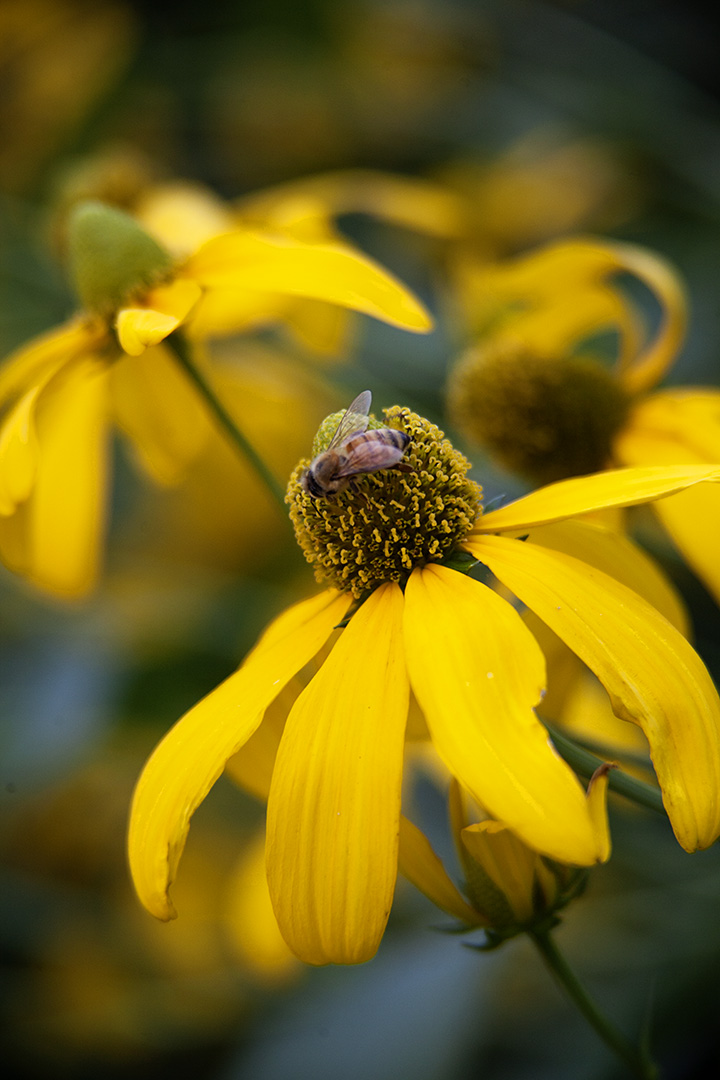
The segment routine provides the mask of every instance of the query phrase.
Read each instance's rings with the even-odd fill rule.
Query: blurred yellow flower
[[[688,850],[709,846],[720,832],[720,701],[707,671],[682,635],[644,599],[596,565],[617,564],[622,577],[624,562],[605,542],[603,531],[568,520],[603,508],[649,501],[720,475],[720,467],[627,469],[555,484],[481,516],[479,488],[465,476],[469,465],[432,424],[402,407],[385,411],[386,424],[411,436],[404,460],[411,472],[385,471],[355,478],[356,485],[329,499],[312,499],[300,482],[309,461],[300,462],[287,493],[298,540],[320,579],[334,587],[285,611],[268,628],[240,668],[182,718],[155,749],[138,782],[131,811],[129,854],[134,883],[142,903],[161,920],[175,916],[168,892],[176,873],[192,815],[232,757],[250,740],[263,778],[269,774],[267,863],[270,893],[281,932],[293,952],[308,963],[360,963],[372,957],[384,932],[395,886],[405,731],[412,689],[436,749],[448,769],[483,808],[530,847],[559,861],[584,866],[606,857],[606,848],[576,776],[555,751],[534,712],[546,682],[543,652],[512,604],[461,570],[479,559],[583,659],[608,689],[618,715],[640,725],[648,737],[669,817],[681,844]],[[330,644],[309,682],[292,703],[281,737],[272,704],[288,683]],[[570,547],[575,524],[585,530],[586,561],[565,553],[565,523]],[[557,522],[552,548],[533,543],[533,530]],[[266,711],[271,729],[263,739]]]
[[[474,310],[476,341],[450,375],[449,402],[454,419],[470,437],[484,445],[503,463],[537,483],[607,467],[684,464],[720,461],[720,391],[712,387],[678,387],[652,392],[676,358],[684,337],[687,318],[684,287],[675,270],[657,254],[633,245],[583,238],[558,242],[524,256],[493,265],[478,266],[465,300]],[[653,504],[653,509],[691,568],[720,600],[720,570],[714,538],[720,528],[720,494],[713,487],[701,486]],[[616,280],[624,273],[648,288],[662,315],[655,334],[648,333],[640,304],[624,293]],[[596,358],[586,342],[591,335],[612,330],[618,338],[617,361],[612,371]]]
[[[404,816],[400,821],[399,871],[442,910],[452,915],[469,928],[483,927],[491,941],[497,942],[539,925],[544,925],[581,890],[586,876],[583,870],[547,859],[531,848],[501,822],[487,818],[472,823],[467,800],[456,780],[452,779],[449,788],[450,819],[455,845],[464,874],[464,897],[452,882],[423,832]],[[608,766],[602,766],[592,778],[586,795],[589,814],[594,824],[600,861],[606,861],[611,853],[606,807]]]
[[[71,218],[69,252],[79,296],[85,310],[63,326],[32,341],[7,359],[0,371],[0,557],[11,568],[41,588],[63,597],[79,597],[92,587],[97,577],[108,483],[108,435],[113,422],[130,437],[151,476],[161,482],[173,482],[199,450],[211,429],[204,407],[164,340],[181,326],[196,336],[224,335],[254,324],[257,312],[278,297],[301,297],[350,308],[416,332],[428,331],[431,320],[419,303],[399,282],[366,257],[345,246],[296,240],[286,236],[240,228],[211,237],[179,263],[126,213],[92,201],[77,206]],[[281,304],[274,305],[273,318],[282,318]]]

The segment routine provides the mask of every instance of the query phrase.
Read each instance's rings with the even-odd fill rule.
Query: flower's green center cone
[[[550,357],[534,353],[525,343],[514,340],[495,341],[469,350],[454,369],[448,389],[448,404],[454,424],[471,439],[488,450],[502,465],[539,485],[604,469],[610,461],[613,439],[627,419],[631,400],[603,364],[582,356]]]
[[[314,567],[316,579],[359,597],[386,581],[404,582],[415,567],[443,560],[467,535],[481,512],[482,489],[466,475],[470,465],[434,425],[406,408],[395,406],[385,411],[385,425],[370,420],[369,430],[385,426],[406,432],[411,440],[401,461],[413,471],[405,473],[392,468],[354,477],[351,486],[332,496],[313,498],[305,490],[300,481],[311,460],[301,460],[291,476],[286,497],[298,541],[308,562]],[[313,455],[323,452],[342,415],[338,414],[323,422],[313,447]]]
[[[96,201],[87,201],[78,204],[71,213],[68,224],[68,253],[70,268],[77,293],[84,307],[90,311],[107,316],[167,277],[172,269],[171,257],[131,216],[120,210]]]

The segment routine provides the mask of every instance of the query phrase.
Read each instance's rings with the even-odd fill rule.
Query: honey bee
[[[300,482],[305,492],[313,498],[333,496],[346,489],[354,476],[391,468],[406,472],[412,472],[411,466],[400,462],[411,439],[405,432],[388,428],[366,430],[369,422],[368,415],[372,399],[371,391],[363,391],[351,403],[343,415],[327,449],[315,458],[302,476]]]

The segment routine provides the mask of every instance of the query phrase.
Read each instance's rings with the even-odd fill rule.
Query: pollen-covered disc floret
[[[404,582],[415,567],[442,560],[463,540],[481,513],[482,489],[466,475],[471,465],[433,424],[404,407],[395,406],[384,411],[384,425],[370,419],[370,429],[385,426],[406,432],[411,440],[401,462],[413,471],[404,473],[392,468],[356,476],[347,489],[329,497],[312,498],[299,483],[311,460],[301,460],[291,477],[286,498],[298,541],[308,562],[313,566],[317,580],[359,597],[386,581]],[[328,439],[317,438],[312,452],[322,452],[337,425],[338,418],[327,419],[321,427]]]
[[[621,385],[601,363],[587,356],[545,356],[521,340],[499,338],[470,349],[455,367],[448,388],[448,404],[452,418],[458,429],[495,456],[502,464],[536,484],[545,484],[567,477],[586,474],[606,468],[612,456],[612,441],[629,416],[630,400]]]

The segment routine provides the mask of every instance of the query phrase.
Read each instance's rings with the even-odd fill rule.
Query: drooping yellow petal
[[[502,537],[486,537],[472,545],[474,552],[503,584],[550,626],[596,674],[610,695],[616,715],[641,726],[647,738],[666,809],[679,843],[688,851],[709,846],[720,832],[720,700],[704,664],[681,634],[638,595],[600,571],[566,555]]]
[[[582,788],[571,770],[555,751],[532,709],[541,696],[545,681],[544,659],[536,642],[513,607],[486,586],[448,569],[431,565],[413,572],[407,584],[404,627],[408,665],[412,686],[425,715],[434,744],[450,770],[488,812],[506,823],[534,848],[564,861],[588,866],[598,858]]]
[[[541,488],[505,506],[482,515],[470,535],[521,530],[613,507],[636,505],[676,493],[702,481],[720,481],[720,466],[704,465],[684,466],[680,465],[618,469],[559,481]],[[470,549],[471,544],[463,542]]]
[[[400,282],[367,257],[344,245],[304,243],[287,237],[272,238],[247,231],[238,231],[210,239],[187,262],[183,273],[210,290],[214,288],[242,290],[248,288],[254,291],[306,297],[328,301],[375,317],[408,330],[425,333],[432,327],[432,320],[423,307]],[[201,318],[203,304],[201,300],[198,311]]]
[[[634,590],[660,612],[686,637],[690,635],[689,617],[681,597],[657,564],[629,538],[613,529],[585,521],[568,520],[534,528],[529,536],[533,544],[561,551],[597,568]],[[720,490],[711,485],[707,489],[714,493],[720,507]],[[698,485],[694,491],[703,489]]]
[[[34,423],[34,408],[41,386],[37,384],[21,398],[3,420],[0,430],[0,516],[8,516],[14,513],[18,505],[26,500],[31,492],[36,472],[39,453]]]
[[[97,576],[105,524],[109,465],[107,439],[107,369],[104,363],[87,359],[59,372],[47,385],[37,403],[35,413],[39,453],[28,515],[28,549],[27,574],[37,586],[67,598],[80,596],[91,590]]]
[[[290,712],[278,754],[268,804],[268,878],[273,905],[282,933],[295,954],[308,963],[361,963],[374,956],[389,916],[396,877],[404,735],[409,695],[401,632],[403,596],[396,583],[380,586],[355,614],[330,655]]]
[[[474,910],[462,896],[447,874],[440,859],[433,850],[425,834],[406,817],[401,816],[398,866],[401,873],[439,908],[470,926],[484,925],[485,921],[482,915]]]
[[[171,484],[178,481],[189,463],[197,457],[211,434],[212,427],[204,404],[167,347],[160,345],[149,349],[140,356],[122,356],[111,369],[112,405],[116,422],[134,443],[142,465],[159,484]]]
[[[193,813],[222,772],[228,758],[240,748],[258,726],[267,707],[286,683],[315,655],[347,610],[348,598],[330,590],[285,610],[269,627],[239,669],[180,719],[153,752],[139,779],[134,793],[129,830],[129,860],[137,895],[150,912],[165,921],[176,916],[168,894],[179,863]]]
[[[282,937],[272,908],[267,882],[265,863],[265,830],[261,828],[246,846],[229,883],[225,911],[231,942],[241,961],[257,975],[271,983],[281,983],[299,972],[300,966]]]

